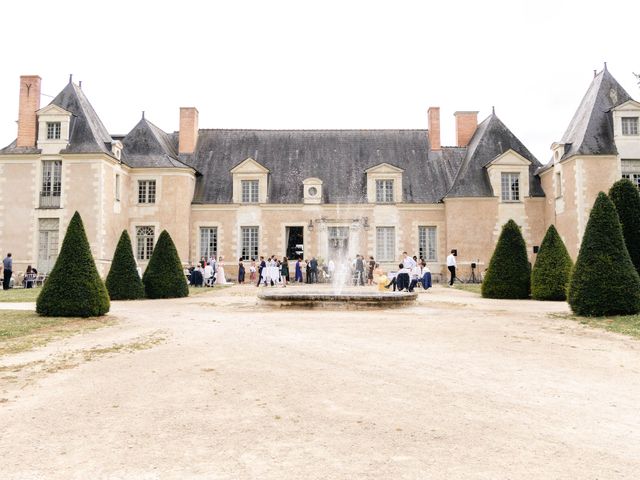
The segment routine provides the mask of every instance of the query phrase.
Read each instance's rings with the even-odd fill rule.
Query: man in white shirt
[[[204,272],[203,276],[204,278],[204,282],[206,286],[212,286],[213,280],[212,282],[213,272],[213,268],[211,264],[212,263],[207,263],[207,264],[204,268]]]
[[[413,258],[408,255],[406,251],[402,254],[403,258],[402,262],[404,266],[404,267],[409,269],[410,270],[415,267],[417,263]]]
[[[418,282],[422,276],[422,268],[416,262],[416,265],[412,268],[410,272],[410,276],[411,280],[408,288],[409,292],[413,292]]]
[[[456,277],[456,261],[455,256],[454,254],[455,250],[451,250],[450,254],[447,257],[447,267],[450,273],[450,280],[449,285],[452,286]]]

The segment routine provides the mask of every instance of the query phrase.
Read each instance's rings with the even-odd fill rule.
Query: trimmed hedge
[[[531,281],[531,290],[532,298],[539,300],[566,300],[566,293],[568,286],[573,263],[567,250],[554,225],[550,225],[541,244],[532,272]]]
[[[187,282],[183,270],[176,248],[170,236],[166,230],[162,230],[142,279],[144,286],[146,298],[170,298],[185,297],[189,294]]]
[[[640,312],[640,278],[634,267],[624,242],[622,230],[614,204],[605,193],[600,192],[591,211],[573,273],[568,293],[568,301],[574,313],[585,316],[599,316],[623,314],[634,314]]]
[[[520,299],[529,298],[531,274],[525,242],[522,236],[520,228],[513,220],[509,220],[503,227],[495,249],[489,264],[488,270],[482,283],[482,297],[489,298]]]
[[[640,273],[640,193],[638,188],[629,179],[621,179],[612,186],[609,192],[609,196],[615,205],[622,228],[624,240],[632,262],[637,272]]]
[[[144,287],[137,270],[137,265],[133,253],[131,241],[128,233],[125,229],[121,235],[114,254],[111,267],[105,283],[111,300],[129,300],[138,299],[144,297]]]
[[[37,299],[36,306],[36,313],[45,316],[82,317],[101,316],[107,313],[110,307],[110,302],[107,290],[97,271],[80,215],[76,210],[69,224],[56,262]]]

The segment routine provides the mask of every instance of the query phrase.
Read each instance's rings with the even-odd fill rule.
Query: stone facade
[[[51,268],[70,218],[77,209],[81,214],[99,271],[106,276],[121,230],[128,229],[141,268],[145,268],[154,243],[163,229],[169,232],[185,265],[196,262],[203,256],[223,256],[229,277],[234,277],[238,258],[273,254],[282,257],[294,251],[326,260],[340,254],[374,256],[386,269],[395,267],[403,250],[424,257],[434,272],[444,272],[447,253],[457,248],[461,277],[468,276],[472,262],[485,269],[503,224],[512,217],[522,228],[531,261],[535,261],[534,246],[539,245],[548,226],[554,223],[574,259],[577,254],[591,206],[598,192],[605,191],[623,175],[640,182],[640,137],[631,119],[640,117],[640,104],[631,100],[605,69],[589,87],[591,101],[584,100],[562,141],[552,144],[553,159],[543,167],[494,114],[477,125],[477,112],[456,112],[457,147],[441,147],[439,108],[429,108],[429,131],[212,131],[199,129],[196,108],[180,108],[180,132],[166,133],[143,118],[127,136],[117,137],[109,135],[78,86],[70,83],[49,106],[39,109],[40,77],[21,77],[18,140],[0,151],[0,251],[13,253],[16,272],[31,264],[45,272]],[[611,124],[611,139],[589,141],[590,135],[600,135]],[[600,102],[612,102],[602,119]],[[599,130],[590,123],[604,122]]]

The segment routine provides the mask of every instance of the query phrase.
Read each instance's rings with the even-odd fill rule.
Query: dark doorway
[[[304,257],[304,227],[293,226],[289,227],[286,227],[286,255],[288,259],[295,259],[299,257]]]

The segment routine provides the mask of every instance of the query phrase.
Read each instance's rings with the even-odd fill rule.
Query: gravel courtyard
[[[233,287],[179,300],[113,302],[111,314],[114,325],[53,342],[35,350],[0,358],[0,478],[5,479],[380,479],[631,479],[640,476],[640,341],[595,329],[561,317],[569,311],[564,303],[485,300],[472,293],[439,287],[420,295],[416,306],[394,310],[280,310],[258,306],[255,287]]]

